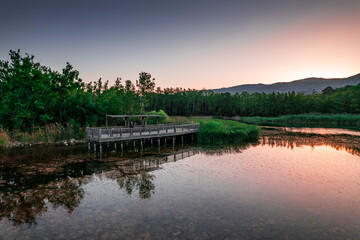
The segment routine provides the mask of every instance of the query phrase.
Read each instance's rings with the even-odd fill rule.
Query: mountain
[[[346,78],[334,78],[330,79],[318,78],[309,78],[287,82],[280,82],[272,84],[247,84],[230,87],[226,88],[215,89],[211,90],[217,93],[221,93],[228,92],[232,94],[244,92],[253,93],[257,92],[261,93],[284,92],[289,92],[293,91],[298,92],[302,92],[306,94],[311,94],[314,90],[318,93],[321,93],[324,88],[331,86],[333,89],[343,87],[349,85],[355,85],[360,84],[360,72],[359,74]]]

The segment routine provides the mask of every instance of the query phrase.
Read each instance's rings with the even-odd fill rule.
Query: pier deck
[[[132,128],[126,127],[106,127],[90,128],[86,128],[86,137],[88,141],[103,143],[104,142],[114,142],[130,140],[145,139],[154,138],[173,137],[181,135],[191,134],[197,132],[199,128],[199,123],[185,123],[183,124],[165,124],[157,125],[137,126]]]

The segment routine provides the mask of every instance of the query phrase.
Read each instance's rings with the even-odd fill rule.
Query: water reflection
[[[154,176],[149,172],[159,169],[163,163],[177,161],[192,156],[200,152],[192,148],[184,149],[172,152],[167,152],[167,148],[162,155],[155,155],[133,158],[134,152],[130,151],[126,153],[131,157],[124,158],[110,152],[105,156],[96,156],[84,154],[84,147],[74,147],[73,149],[57,148],[36,148],[22,149],[18,152],[10,150],[7,155],[1,157],[0,174],[0,220],[6,218],[15,225],[28,224],[36,223],[36,217],[42,213],[47,211],[49,204],[56,209],[62,206],[69,214],[79,205],[84,195],[84,191],[81,186],[91,181],[93,175],[110,179],[116,180],[120,188],[124,190],[128,195],[132,195],[135,191],[138,193],[139,198],[144,199],[150,198],[155,191],[155,186],[153,182]]]
[[[243,144],[219,146],[200,146],[188,145],[162,149],[159,154],[157,147],[146,146],[142,151],[131,146],[122,154],[105,145],[103,156],[88,154],[86,146],[28,148],[3,152],[0,158],[0,237],[15,236],[33,238],[56,238],[60,232],[66,237],[89,238],[99,238],[106,234],[114,238],[152,238],[156,239],[187,238],[207,238],[256,239],[267,238],[280,239],[287,235],[290,239],[322,238],[331,239],[345,237],[356,239],[360,231],[352,222],[360,215],[358,208],[359,199],[358,194],[360,184],[357,175],[359,168],[360,137],[342,135],[330,136],[287,132],[264,129],[258,142]],[[21,228],[21,224],[30,228]]]
[[[283,131],[278,129],[262,129],[262,135],[259,140],[261,145],[269,145],[275,147],[284,147],[292,149],[295,147],[311,146],[313,149],[317,146],[328,146],[341,151],[345,151],[354,155],[360,156],[360,137],[348,135],[334,135],[312,134],[287,131]]]

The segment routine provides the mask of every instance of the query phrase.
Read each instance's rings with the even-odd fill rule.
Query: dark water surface
[[[191,144],[161,149],[147,145],[143,151],[129,146],[123,154],[113,151],[112,145],[102,156],[87,153],[87,146],[55,147],[37,147],[4,151],[0,155],[0,239],[360,239],[360,137],[353,136],[310,135],[284,132],[280,130],[264,130],[259,142],[244,145],[215,147],[202,147]]]

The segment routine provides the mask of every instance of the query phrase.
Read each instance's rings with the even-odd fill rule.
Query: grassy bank
[[[360,115],[344,114],[301,114],[299,115],[288,115],[277,117],[240,117],[239,120],[244,123],[259,125],[282,126],[306,126],[329,127],[338,127],[355,128],[360,129]]]
[[[85,137],[85,129],[77,126],[70,125],[66,127],[58,124],[53,124],[42,127],[34,128],[28,132],[17,131],[19,130],[7,131],[0,128],[0,147],[8,147],[25,145],[34,144],[45,144],[63,142],[73,139],[79,140],[83,140]]]
[[[199,143],[206,144],[216,144],[239,143],[255,140],[258,138],[260,129],[256,126],[246,124],[235,121],[229,120],[223,120],[206,118],[193,118],[181,117],[172,117],[168,120],[171,122],[196,122],[200,123],[200,128],[197,134]]]
[[[41,127],[34,127],[27,131],[23,131],[15,130],[11,131],[5,130],[0,127],[0,147],[9,147],[27,145],[51,144],[62,143],[66,145],[73,142],[85,141],[84,140],[86,136],[85,127],[80,126],[79,123],[73,122],[69,122],[66,127],[60,124],[49,124],[45,126]],[[154,111],[148,112],[145,114],[154,115],[160,115],[159,123],[164,123],[168,122],[169,117],[164,111],[160,110],[161,111]],[[140,119],[138,117],[130,119],[137,124],[140,124]],[[155,118],[148,118],[148,124],[155,124]],[[120,125],[125,123],[121,122],[111,121],[110,124]]]

